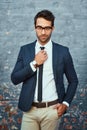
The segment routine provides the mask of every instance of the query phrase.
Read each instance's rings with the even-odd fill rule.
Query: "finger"
[[[47,55],[46,51],[45,53],[44,51],[44,55]]]
[[[42,53],[44,53],[44,50],[39,51]]]
[[[47,55],[47,52],[45,51],[41,53],[43,53],[43,55]]]
[[[58,109],[60,105],[60,103],[57,104],[52,108],[57,109]]]
[[[58,111],[58,115],[60,116],[64,114],[65,110],[63,109],[57,109]]]
[[[62,113],[58,113],[58,117],[61,117],[63,114]]]

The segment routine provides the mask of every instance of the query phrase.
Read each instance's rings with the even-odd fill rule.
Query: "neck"
[[[42,45],[43,46],[47,44],[50,40],[46,42],[40,42],[38,39],[38,43]]]

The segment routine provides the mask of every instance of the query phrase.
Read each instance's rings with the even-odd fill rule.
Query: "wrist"
[[[65,101],[63,101],[63,105],[64,104],[68,107],[69,107],[69,103]]]
[[[38,66],[37,62],[34,60],[33,59],[32,63],[35,68],[39,67]]]

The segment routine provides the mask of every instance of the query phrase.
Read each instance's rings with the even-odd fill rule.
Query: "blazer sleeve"
[[[64,101],[68,102],[70,104],[75,94],[78,83],[78,79],[76,74],[75,69],[74,67],[72,58],[68,48],[67,47],[66,52],[64,58],[64,62],[65,66],[64,64],[64,70],[66,77],[68,81],[68,85],[65,98],[64,97]]]
[[[22,82],[23,82],[29,78],[30,78],[37,72],[34,72],[31,68],[31,67],[29,63],[25,65],[24,64],[23,60],[24,54],[24,50],[22,46],[19,52],[19,54],[17,60],[17,61],[13,70],[11,74],[11,79],[14,85],[15,84],[16,85]]]

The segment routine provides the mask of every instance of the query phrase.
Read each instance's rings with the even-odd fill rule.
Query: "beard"
[[[51,34],[49,35],[43,34],[39,36],[37,34],[37,37],[39,41],[42,45],[46,44],[50,39],[51,38]]]

